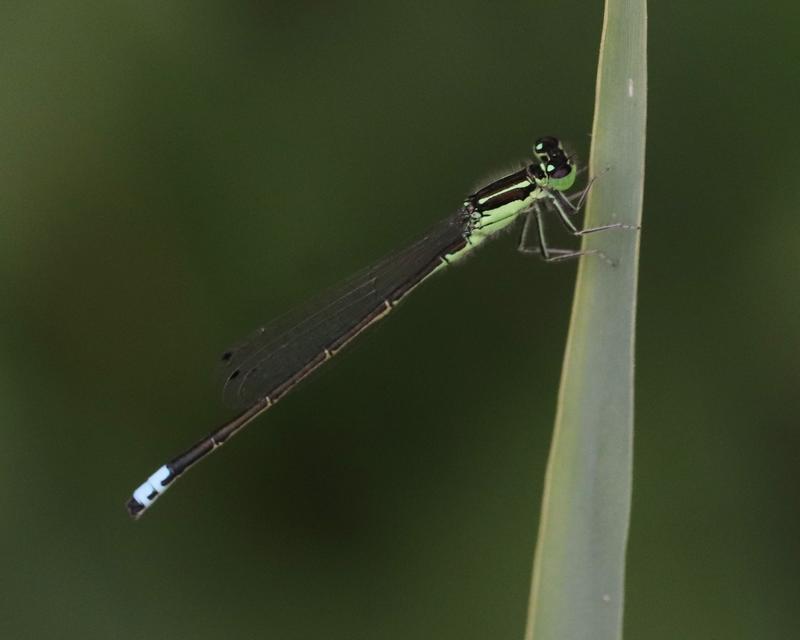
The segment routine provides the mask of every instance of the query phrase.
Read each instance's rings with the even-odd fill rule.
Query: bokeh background
[[[123,510],[130,492],[158,465],[232,414],[222,406],[213,364],[222,350],[250,330],[408,240],[451,211],[481,180],[517,166],[536,136],[557,133],[587,158],[602,4],[598,1],[424,2],[8,2],[0,7],[0,292],[3,298],[0,374],[0,634],[5,638],[350,638],[520,639],[523,633],[542,485],[576,266],[543,264],[516,254],[510,235],[419,290],[393,315],[182,482],[137,524]],[[635,484],[627,579],[626,637],[639,639],[786,638],[800,635],[800,439],[798,259],[797,116],[800,10],[795,2],[651,3],[650,111],[640,293]]]

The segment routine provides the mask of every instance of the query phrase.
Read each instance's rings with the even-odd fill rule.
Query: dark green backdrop
[[[397,313],[179,485],[138,524],[125,516],[124,500],[155,466],[227,417],[212,370],[219,352],[248,331],[415,235],[452,210],[480,180],[515,166],[538,134],[557,133],[587,158],[602,3],[598,2],[423,2],[4,2],[0,14],[0,291],[2,298],[0,400],[0,634],[5,638],[521,639],[532,557],[575,267],[543,265],[513,252],[514,238],[504,237],[467,264],[427,283]],[[769,2],[652,2],[650,21],[650,108],[640,294],[635,485],[627,580],[626,637],[634,640],[788,638],[800,633],[798,518],[800,307],[798,300],[797,113],[800,12],[795,1]]]

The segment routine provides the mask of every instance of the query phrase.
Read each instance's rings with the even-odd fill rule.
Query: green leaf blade
[[[633,431],[634,347],[639,238],[638,231],[612,230],[586,236],[583,248],[600,250],[617,264],[613,267],[597,257],[585,257],[580,264],[562,376],[555,429],[548,465],[537,545],[526,634],[526,640],[615,640],[622,637],[625,557],[630,513]],[[592,186],[587,205],[586,227],[618,223],[640,226],[643,194],[647,77],[645,0],[607,0],[598,72],[590,173],[598,178]]]

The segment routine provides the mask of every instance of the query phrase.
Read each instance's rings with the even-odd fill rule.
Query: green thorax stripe
[[[474,210],[480,213],[487,212],[504,206],[515,201],[524,201],[539,187],[531,180],[530,170],[537,167],[533,166],[504,177],[486,186],[467,198],[466,204],[471,205]]]

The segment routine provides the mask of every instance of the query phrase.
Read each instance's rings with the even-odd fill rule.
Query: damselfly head
[[[577,173],[574,166],[568,157],[561,155],[541,162],[538,166],[532,167],[529,172],[534,178],[537,184],[542,187],[553,190],[561,191],[565,191],[571,188],[575,181]]]
[[[559,139],[551,136],[546,136],[538,139],[535,143],[533,149],[534,154],[539,161],[542,162],[546,161],[555,155],[564,154],[563,148]]]
[[[571,188],[574,183],[576,176],[575,168],[570,159],[566,154],[559,139],[551,136],[545,136],[537,140],[533,148],[534,154],[539,162],[538,171],[530,172],[541,186],[556,190],[563,191]]]

